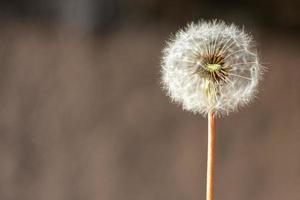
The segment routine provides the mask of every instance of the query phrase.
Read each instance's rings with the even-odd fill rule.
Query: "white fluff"
[[[167,45],[163,51],[162,64],[162,83],[163,87],[174,102],[181,104],[183,109],[202,114],[206,116],[208,112],[213,112],[218,116],[226,115],[249,103],[255,95],[258,83],[260,79],[262,71],[262,66],[260,65],[256,51],[253,46],[252,38],[242,30],[232,24],[228,25],[221,21],[214,20],[209,22],[201,21],[196,24],[192,23],[182,30],[178,31],[174,37],[167,42]],[[219,59],[219,63],[211,61]],[[215,79],[215,74],[221,75]]]

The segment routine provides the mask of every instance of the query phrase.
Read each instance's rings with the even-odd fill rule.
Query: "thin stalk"
[[[208,143],[207,162],[207,181],[206,196],[206,200],[214,200],[214,184],[215,164],[215,119],[214,114],[215,113],[211,112],[209,113],[208,114]]]

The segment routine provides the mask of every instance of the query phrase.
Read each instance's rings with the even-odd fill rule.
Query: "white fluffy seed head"
[[[163,51],[162,64],[162,83],[163,87],[174,102],[181,104],[183,109],[202,114],[206,116],[208,112],[213,112],[218,116],[226,115],[249,103],[255,95],[257,90],[257,86],[262,74],[262,67],[260,63],[251,37],[242,30],[232,24],[228,25],[221,21],[215,20],[210,22],[201,21],[197,23],[192,23],[182,30],[178,31],[167,43],[167,45]]]

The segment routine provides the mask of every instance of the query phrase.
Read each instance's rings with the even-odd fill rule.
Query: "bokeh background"
[[[300,199],[300,64],[300,29],[299,0],[250,0],[246,1],[228,0],[33,0],[0,0],[0,200],[197,200],[205,198],[206,155],[207,141],[207,123],[206,119],[181,110],[179,106],[172,104],[160,89],[160,57],[166,38],[188,22],[203,19],[221,18],[227,22],[238,24],[254,35],[261,58],[268,70],[261,85],[259,97],[252,105],[217,122],[216,200],[265,200]]]

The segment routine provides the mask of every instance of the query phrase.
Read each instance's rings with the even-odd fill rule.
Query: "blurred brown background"
[[[269,68],[261,87],[259,98],[248,108],[217,121],[217,144],[216,199],[223,200],[300,200],[300,89],[299,85],[300,69],[300,28],[299,1],[285,0],[270,1],[264,0],[241,1],[203,0],[176,0],[170,1],[152,0],[0,0],[0,194],[0,200],[199,200],[205,198],[206,154],[207,123],[204,118],[182,111],[180,107],[171,103],[159,88],[160,53],[169,34],[192,20],[219,18],[242,25],[254,35],[263,63]]]

